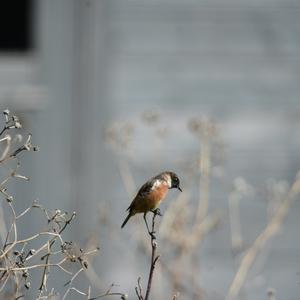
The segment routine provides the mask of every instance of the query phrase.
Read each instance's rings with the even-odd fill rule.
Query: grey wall
[[[109,201],[118,224],[129,199],[120,183],[115,157],[103,143],[103,132],[107,123],[114,120],[137,119],[144,110],[155,108],[165,114],[165,124],[177,130],[179,139],[162,152],[166,157],[181,151],[193,151],[196,146],[185,137],[185,122],[192,116],[211,116],[223,125],[224,139],[229,146],[226,168],[228,189],[232,178],[243,175],[255,186],[270,177],[292,181],[299,167],[300,57],[300,5],[299,1],[204,1],[130,1],[112,0],[100,1],[42,0],[36,2],[36,22],[37,48],[32,54],[21,58],[16,71],[16,57],[0,58],[0,66],[7,66],[7,71],[0,70],[0,96],[2,102],[20,110],[30,120],[28,126],[41,150],[34,159],[25,162],[33,178],[32,188],[18,191],[30,202],[32,198],[39,198],[49,207],[79,211],[78,221],[69,236],[84,241],[84,237],[94,229],[98,232],[98,215],[94,213],[101,201]],[[268,285],[276,287],[281,298],[298,300],[299,290],[296,274],[299,263],[299,242],[295,241],[300,206],[297,202],[287,225],[288,235],[275,245],[273,261],[268,270],[267,283],[259,287],[257,299],[265,299],[264,291]],[[222,295],[226,292],[233,266],[222,255],[224,231],[209,240],[204,251],[207,262],[203,282],[209,292]],[[141,135],[136,147],[136,181],[140,183],[161,166],[155,165],[150,149],[151,142]],[[261,207],[257,202],[244,206],[249,213],[245,218],[249,225]],[[104,267],[115,266],[112,256],[117,250],[103,249]],[[24,101],[15,92],[25,85],[31,87]],[[262,216],[249,234],[254,237],[266,220]],[[216,194],[216,205],[226,209],[226,200]],[[216,259],[220,265],[219,269],[210,267]],[[106,280],[109,284],[113,274],[106,272]],[[216,277],[221,282],[216,288],[212,282]],[[7,82],[7,72],[11,72],[12,81]],[[282,271],[289,280],[282,280]],[[120,272],[119,283],[125,277]],[[111,249],[120,244],[112,242]]]

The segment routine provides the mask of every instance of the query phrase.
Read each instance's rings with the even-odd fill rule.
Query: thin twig
[[[41,282],[39,288],[40,292],[45,286],[47,276],[47,272],[48,268],[47,266],[49,262],[50,256],[50,252],[51,248],[55,242],[56,238],[55,236],[53,239],[49,241],[48,246],[49,244],[49,250],[45,257],[46,257],[45,267],[44,268],[42,277]],[[59,234],[61,234],[66,228],[74,218],[76,214],[74,212],[69,219],[65,221],[65,222],[64,226],[60,229]]]
[[[155,220],[157,213],[157,211],[154,211],[152,219],[152,226],[151,231],[149,234],[151,238],[151,246],[152,250],[151,255],[151,262],[148,280],[146,293],[145,296],[145,300],[148,300],[149,298],[151,288],[153,277],[155,266],[159,258],[159,256],[156,256],[157,243],[155,233]]]
[[[88,297],[88,299],[86,300],[94,300],[102,298],[108,296],[121,296],[121,299],[124,300],[128,298],[128,296],[126,294],[118,292],[111,292],[112,288],[116,285],[115,284],[111,284],[111,285],[105,293],[97,295],[98,296],[92,297]]]
[[[144,300],[142,293],[141,280],[140,276],[137,281],[138,282],[138,286],[135,287],[135,291],[138,298],[138,300]]]

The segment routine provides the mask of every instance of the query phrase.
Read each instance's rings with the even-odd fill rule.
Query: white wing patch
[[[165,177],[164,175],[164,179],[156,179],[153,184],[153,187],[152,185],[151,190],[156,189],[156,188],[161,186],[162,185],[167,185],[169,189],[170,187],[171,189],[172,183],[171,177],[170,175],[166,175]]]
[[[171,176],[169,175],[167,175],[167,183],[169,188],[171,188],[172,184]]]
[[[156,179],[154,182],[152,188],[151,186],[151,190],[153,190],[160,186],[163,182],[161,181],[163,180]]]

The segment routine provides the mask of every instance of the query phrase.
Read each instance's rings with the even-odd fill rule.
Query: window
[[[27,0],[17,1],[12,0],[10,1],[4,1],[1,3],[0,16],[0,53],[7,52],[19,52],[23,53],[31,50],[33,46],[32,23],[33,5],[32,0]]]

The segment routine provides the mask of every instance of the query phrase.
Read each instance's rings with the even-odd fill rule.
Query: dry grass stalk
[[[259,253],[270,239],[279,232],[291,206],[297,198],[296,198],[300,192],[300,180],[299,178],[295,180],[286,197],[282,202],[273,216],[265,228],[261,233],[256,239],[252,245],[247,251],[242,260],[231,284],[227,295],[226,300],[231,300],[235,299],[238,295],[246,279],[248,273],[255,259]]]
[[[200,149],[197,168],[186,174],[184,192],[171,202],[170,202],[159,227],[162,249],[164,250],[163,259],[159,261],[162,273],[166,274],[174,293],[180,292],[183,297],[189,296],[194,299],[201,299],[203,296],[198,277],[199,248],[206,235],[220,223],[221,215],[217,212],[209,213],[211,182],[214,152],[216,143],[220,142],[219,131],[215,123],[209,120],[194,119],[189,122],[189,129],[198,140]],[[272,210],[276,209],[266,227],[247,251],[241,262],[232,282],[226,300],[232,300],[237,297],[257,256],[271,238],[278,233],[286,216],[300,189],[300,182],[296,180],[284,201],[275,201],[276,206],[272,205]],[[239,203],[242,198],[252,193],[254,189],[243,178],[236,178],[234,185],[234,189],[229,195],[229,212],[231,231],[231,242],[233,251],[239,251],[243,248],[245,239],[242,235]],[[122,133],[120,129],[118,134],[114,131],[110,141],[120,161],[119,170],[129,198],[133,197],[133,193],[136,189],[129,160],[124,150],[124,144],[127,148],[133,135],[118,137]],[[139,228],[139,234],[133,235],[146,253],[150,252],[143,228]],[[200,178],[197,183],[199,194],[196,209],[193,207],[191,190],[196,178]],[[150,114],[151,122],[145,121],[152,129],[157,130],[159,118]],[[143,298],[139,279],[136,293],[139,300]],[[123,142],[124,137],[127,143]]]
[[[54,289],[48,286],[48,277],[56,274],[57,269],[71,278],[65,285],[66,289],[62,297],[66,299],[69,294],[73,292],[83,296],[87,300],[93,300],[101,298],[105,296],[120,296],[123,300],[127,296],[122,293],[116,293],[111,291],[112,287],[104,293],[94,297],[91,296],[91,291],[90,286],[86,292],[80,290],[73,285],[74,281],[88,268],[88,258],[98,252],[98,247],[91,249],[84,250],[79,248],[71,241],[64,240],[64,232],[70,226],[76,215],[76,213],[69,214],[58,209],[51,211],[46,209],[39,203],[35,200],[31,205],[21,212],[17,213],[18,202],[8,191],[8,183],[13,180],[30,180],[26,176],[19,174],[20,164],[20,153],[24,151],[36,151],[37,147],[32,145],[31,140],[31,134],[29,134],[26,140],[22,143],[23,138],[20,134],[13,135],[6,132],[22,128],[19,119],[7,110],[4,110],[5,124],[0,134],[0,144],[1,148],[0,159],[0,168],[5,177],[0,184],[0,193],[2,196],[0,208],[1,223],[0,232],[0,298],[11,299],[20,299],[26,296],[26,291],[31,289],[31,280],[33,276],[33,272],[41,274],[39,287],[36,293],[35,299],[39,300],[48,299],[58,299],[58,296]],[[19,223],[26,217],[34,217],[37,213],[41,213],[47,225],[46,231],[45,229],[36,228],[37,232],[24,238],[20,236]],[[69,270],[69,264],[77,265],[77,269],[74,271]]]
[[[187,275],[184,270],[188,259],[191,266],[195,266],[192,262],[198,254],[197,248],[206,235],[220,222],[220,214],[216,212],[210,215],[208,213],[210,196],[211,158],[211,153],[214,141],[218,135],[218,131],[215,123],[209,120],[204,120],[194,119],[188,124],[191,131],[200,141],[201,147],[199,157],[198,166],[196,170],[189,174],[190,181],[186,180],[188,182],[194,182],[193,178],[197,178],[199,173],[198,186],[199,190],[198,207],[195,214],[190,201],[191,195],[189,185],[185,186],[184,191],[181,195],[170,203],[168,210],[165,212],[159,228],[162,245],[168,255],[165,255],[166,262],[161,261],[159,262],[162,267],[162,271],[168,275],[175,294],[178,291],[183,292],[189,290],[185,285],[192,281],[197,285],[198,280],[195,277],[190,280],[185,280]],[[133,178],[129,162],[123,150],[124,144],[122,135],[122,131],[117,123],[108,130],[109,134],[109,142],[116,154],[119,160],[119,171],[129,198],[132,198],[133,193],[136,189]],[[139,234],[134,236],[146,252],[149,253],[148,243],[145,237],[144,228],[139,229]],[[199,295],[201,288],[195,286],[195,289]],[[153,128],[153,122],[150,127]],[[132,135],[129,139],[132,140]],[[127,148],[130,145],[126,144]]]

